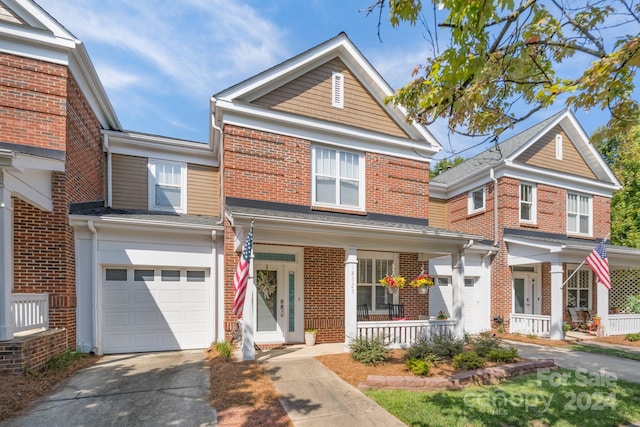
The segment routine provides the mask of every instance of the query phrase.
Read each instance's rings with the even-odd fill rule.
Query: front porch
[[[457,321],[450,319],[444,320],[431,319],[427,320],[371,321],[357,321],[357,338],[376,338],[381,337],[387,342],[390,348],[408,348],[418,339],[425,339],[429,342],[434,336],[443,335],[452,337],[455,333]]]

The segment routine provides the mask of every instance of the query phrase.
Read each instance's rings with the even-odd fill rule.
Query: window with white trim
[[[148,164],[149,174],[149,210],[156,210],[174,212],[186,212],[186,184],[187,180],[186,173],[186,164],[182,163],[160,160],[150,159]]]
[[[362,255],[358,254],[358,268],[357,305],[367,304],[370,311],[388,313],[388,303],[396,303],[398,298],[398,294],[390,294],[387,288],[378,281],[387,275],[391,275],[394,269],[394,256],[391,254],[370,254]]]
[[[567,198],[567,232],[574,234],[591,235],[592,207],[592,200],[590,196],[568,193]]]
[[[562,160],[563,158],[563,138],[562,134],[557,134],[555,138],[555,145],[556,159],[558,160]]]
[[[484,186],[468,192],[468,213],[470,214],[486,210],[485,209],[486,195],[485,187]]]
[[[360,154],[319,147],[314,147],[312,158],[312,191],[313,205],[337,207],[362,210],[364,206],[364,177],[363,156]]]
[[[583,267],[566,282],[566,298],[567,306],[582,309],[591,309],[591,287],[592,275],[590,269]],[[567,269],[567,275],[571,276],[575,270],[575,268],[571,269]]]
[[[338,108],[344,108],[344,75],[341,73],[333,72],[332,77],[332,106]]]
[[[520,183],[519,206],[519,217],[521,222],[532,223],[536,223],[536,185],[528,183]]]

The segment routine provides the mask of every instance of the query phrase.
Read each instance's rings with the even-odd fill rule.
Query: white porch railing
[[[605,324],[605,329],[604,331],[605,335],[617,335],[640,332],[640,314],[608,314],[608,328]]]
[[[405,321],[361,321],[357,323],[358,337],[367,338],[374,338],[383,336],[391,348],[408,348],[419,337],[424,337],[429,341],[433,335],[453,335],[456,322],[455,320],[409,320]]]
[[[11,294],[11,316],[13,321],[12,330],[13,333],[18,332],[43,328],[46,330],[49,328],[49,299],[47,293],[38,293],[34,294],[20,293]]]
[[[533,334],[542,337],[549,337],[550,333],[550,329],[551,317],[543,315],[524,314],[518,313],[511,313],[510,316],[509,332],[514,333]]]

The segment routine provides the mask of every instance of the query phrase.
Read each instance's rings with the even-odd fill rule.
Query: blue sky
[[[208,139],[209,98],[214,94],[310,48],[344,31],[390,85],[395,89],[409,81],[411,70],[430,54],[423,27],[404,24],[393,30],[386,20],[386,12],[380,29],[382,42],[378,38],[378,15],[361,12],[374,0],[251,0],[245,1],[203,0],[36,0],[41,6],[84,43],[124,129],[204,142]],[[458,151],[477,143],[454,137],[448,138],[445,126],[438,125],[428,128],[446,149],[435,158],[451,155],[450,148]],[[608,120],[608,115],[594,111],[576,113],[588,135]],[[516,130],[521,130],[564,108],[559,105],[552,110],[537,114]],[[465,157],[490,147],[486,144],[464,153]]]

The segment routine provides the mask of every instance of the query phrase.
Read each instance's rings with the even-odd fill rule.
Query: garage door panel
[[[210,343],[212,320],[211,305],[210,300],[211,286],[209,282],[187,282],[185,269],[180,270],[180,281],[162,282],[160,269],[156,268],[154,275],[148,273],[146,281],[134,281],[141,268],[148,272],[150,268],[128,267],[127,281],[103,281],[102,298],[103,316],[103,352],[114,353],[189,349],[206,348]],[[172,266],[169,270],[178,270]],[[113,267],[119,269],[123,267]]]

